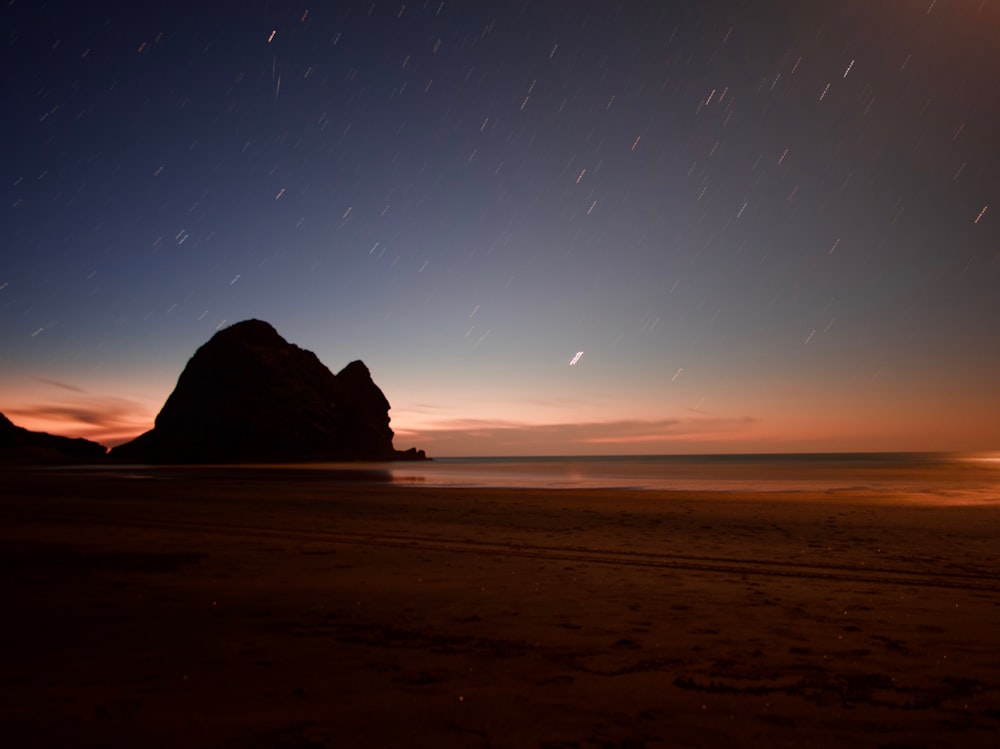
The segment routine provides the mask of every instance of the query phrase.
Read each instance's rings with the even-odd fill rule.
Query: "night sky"
[[[4,31],[0,288],[0,409],[18,425],[115,444],[148,429],[187,360],[218,328],[250,317],[268,320],[288,340],[315,352],[334,372],[360,357],[390,400],[397,448],[416,446],[438,455],[1000,449],[1000,2],[983,1],[761,2],[411,0],[348,2],[53,2],[9,0],[0,11]]]

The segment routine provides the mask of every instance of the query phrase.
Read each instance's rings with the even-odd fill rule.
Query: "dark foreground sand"
[[[462,490],[330,482],[328,474],[300,472],[159,471],[143,475],[9,472],[0,475],[0,581],[3,593],[0,721],[4,747],[224,747],[236,749],[346,747],[713,747],[717,746],[996,747],[1000,738],[1000,505],[934,506],[875,496]]]

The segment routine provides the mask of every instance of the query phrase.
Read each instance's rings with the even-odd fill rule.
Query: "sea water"
[[[1000,454],[908,453],[822,453],[810,454],[685,455],[438,458],[432,461],[384,464],[392,483],[441,487],[654,490],[747,491],[864,491],[1000,502]]]

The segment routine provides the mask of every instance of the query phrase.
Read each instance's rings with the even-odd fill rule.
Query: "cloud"
[[[561,454],[633,451],[638,444],[645,451],[657,449],[668,451],[676,448],[679,443],[734,442],[746,441],[759,420],[752,417],[725,418],[719,417],[695,417],[651,420],[626,420],[544,424],[478,419],[453,419],[439,422],[427,428],[396,430],[397,438],[414,441],[417,446],[440,455]]]
[[[452,407],[447,405],[420,402],[416,403],[412,403],[405,407],[401,408],[392,407],[392,414],[400,414],[400,413],[421,415],[428,414],[436,415],[450,411]]]
[[[743,432],[760,421],[752,417],[732,418],[712,418],[706,417],[694,419],[677,419],[665,421],[648,421],[612,422],[604,426],[609,427],[606,434],[583,438],[585,442],[606,444],[687,440],[699,440],[707,437],[716,438],[721,435],[730,436],[735,432]]]
[[[91,396],[62,402],[37,403],[5,408],[4,413],[16,424],[33,431],[41,431],[68,437],[82,437],[108,445],[114,445],[128,440],[149,429],[152,424],[153,416],[145,404],[127,399],[112,396],[104,397]],[[67,385],[66,390],[79,391]]]
[[[440,419],[427,427],[415,428],[395,427],[396,445],[400,450],[412,446],[427,450],[430,455],[550,455],[673,452],[684,450],[687,443],[700,448],[747,444],[760,420],[750,417],[729,418],[704,416],[686,416],[682,418],[546,423],[475,418]],[[119,397],[80,397],[66,400],[31,404],[3,409],[13,422],[28,429],[71,437],[82,437],[112,446],[126,441],[151,428],[154,414],[148,404]]]
[[[35,378],[36,381],[55,387],[69,391],[79,393],[85,393],[86,391],[79,387],[58,381],[45,378]]]

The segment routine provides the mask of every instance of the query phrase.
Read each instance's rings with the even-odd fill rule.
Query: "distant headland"
[[[0,465],[35,464],[54,464],[100,462],[106,459],[107,448],[95,442],[80,438],[71,438],[31,431],[13,424],[4,414],[0,413]]]

